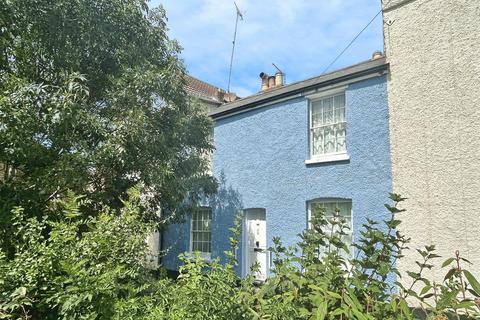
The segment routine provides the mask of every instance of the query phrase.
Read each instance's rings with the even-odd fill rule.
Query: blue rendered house
[[[263,90],[258,94],[226,104],[210,112],[214,122],[214,136],[213,173],[221,183],[217,196],[205,201],[202,208],[187,219],[186,223],[172,226],[164,233],[162,248],[169,248],[169,253],[161,261],[166,268],[176,270],[180,262],[176,256],[183,252],[199,251],[206,259],[218,257],[224,258],[224,251],[229,249],[229,230],[239,209],[244,214],[243,233],[237,258],[241,262],[237,272],[243,276],[250,272],[250,266],[257,261],[261,265],[256,277],[263,280],[269,273],[271,257],[266,249],[272,245],[272,238],[279,236],[287,246],[299,242],[298,234],[307,228],[311,209],[315,206],[325,207],[328,214],[332,214],[336,206],[351,225],[351,234],[345,238],[346,243],[355,241],[366,218],[385,219],[388,215],[383,205],[392,189],[389,143],[389,124],[386,81],[388,66],[382,57],[303,81],[283,86],[271,78],[264,74]]]

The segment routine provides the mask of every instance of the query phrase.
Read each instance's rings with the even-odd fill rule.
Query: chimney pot
[[[275,85],[278,86],[283,86],[284,84],[284,82],[283,73],[278,71],[275,74]]]
[[[271,88],[275,87],[275,76],[269,76],[268,79],[268,87]]]
[[[372,55],[372,60],[376,60],[384,57],[382,52],[380,51],[375,51]]]
[[[261,91],[267,90],[269,88],[269,84],[268,81],[269,77],[267,73],[261,72],[259,75],[262,80],[261,85]]]

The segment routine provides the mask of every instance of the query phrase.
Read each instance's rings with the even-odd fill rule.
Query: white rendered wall
[[[390,114],[390,129],[393,178],[393,191],[409,198],[404,206],[408,211],[401,217],[403,221],[402,231],[413,239],[410,248],[414,249],[427,244],[436,244],[439,254],[446,257],[454,255],[455,250],[460,250],[461,254],[474,263],[473,271],[480,276],[480,66],[480,0],[392,0],[384,7],[384,34],[387,59],[390,64],[390,77],[388,81],[388,98]],[[419,256],[412,251],[399,265],[401,272],[418,270],[414,262]],[[438,279],[447,272],[436,269],[433,276]],[[436,262],[441,264],[444,258]]]

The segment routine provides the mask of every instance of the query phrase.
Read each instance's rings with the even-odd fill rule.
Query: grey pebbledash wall
[[[455,250],[459,250],[463,256],[474,263],[473,270],[480,276],[480,254],[478,248],[480,236],[480,64],[480,1],[462,0],[390,0],[384,10],[384,33],[387,60],[390,64],[390,75],[388,83],[393,180],[393,190],[409,198],[405,205],[407,211],[404,215],[402,230],[412,237],[411,249],[418,248],[428,244],[435,244],[440,254],[445,257],[454,255]],[[414,262],[419,257],[412,252],[398,264],[401,271],[418,270]],[[446,270],[434,269],[433,276],[441,281]],[[439,259],[438,264],[444,261]]]
[[[238,210],[245,208],[266,208],[268,246],[272,245],[272,237],[280,236],[287,246],[299,241],[298,235],[307,227],[307,201],[320,198],[344,198],[352,200],[354,238],[358,236],[362,224],[367,217],[378,220],[388,217],[384,204],[388,201],[388,194],[391,190],[391,175],[386,78],[382,75],[369,79],[349,84],[346,88],[347,148],[350,160],[312,165],[304,164],[309,157],[308,100],[303,96],[215,120],[214,141],[213,172],[220,182],[220,190],[217,196],[208,201],[213,210],[212,257],[223,256],[223,252],[229,249],[229,229]],[[179,262],[174,256],[189,249],[189,223],[171,227],[164,237],[165,245],[172,245],[171,253],[162,260],[168,269],[177,269]],[[242,262],[242,251],[237,256]]]

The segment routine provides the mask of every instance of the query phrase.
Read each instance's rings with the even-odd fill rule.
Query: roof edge
[[[214,119],[230,115],[228,114],[243,112],[253,107],[269,103],[311,90],[315,88],[332,85],[338,83],[378,72],[383,72],[388,69],[389,65],[385,57],[375,60],[369,60],[325,74],[297,82],[265,92],[261,92],[251,96],[229,103],[223,105],[208,113]]]

